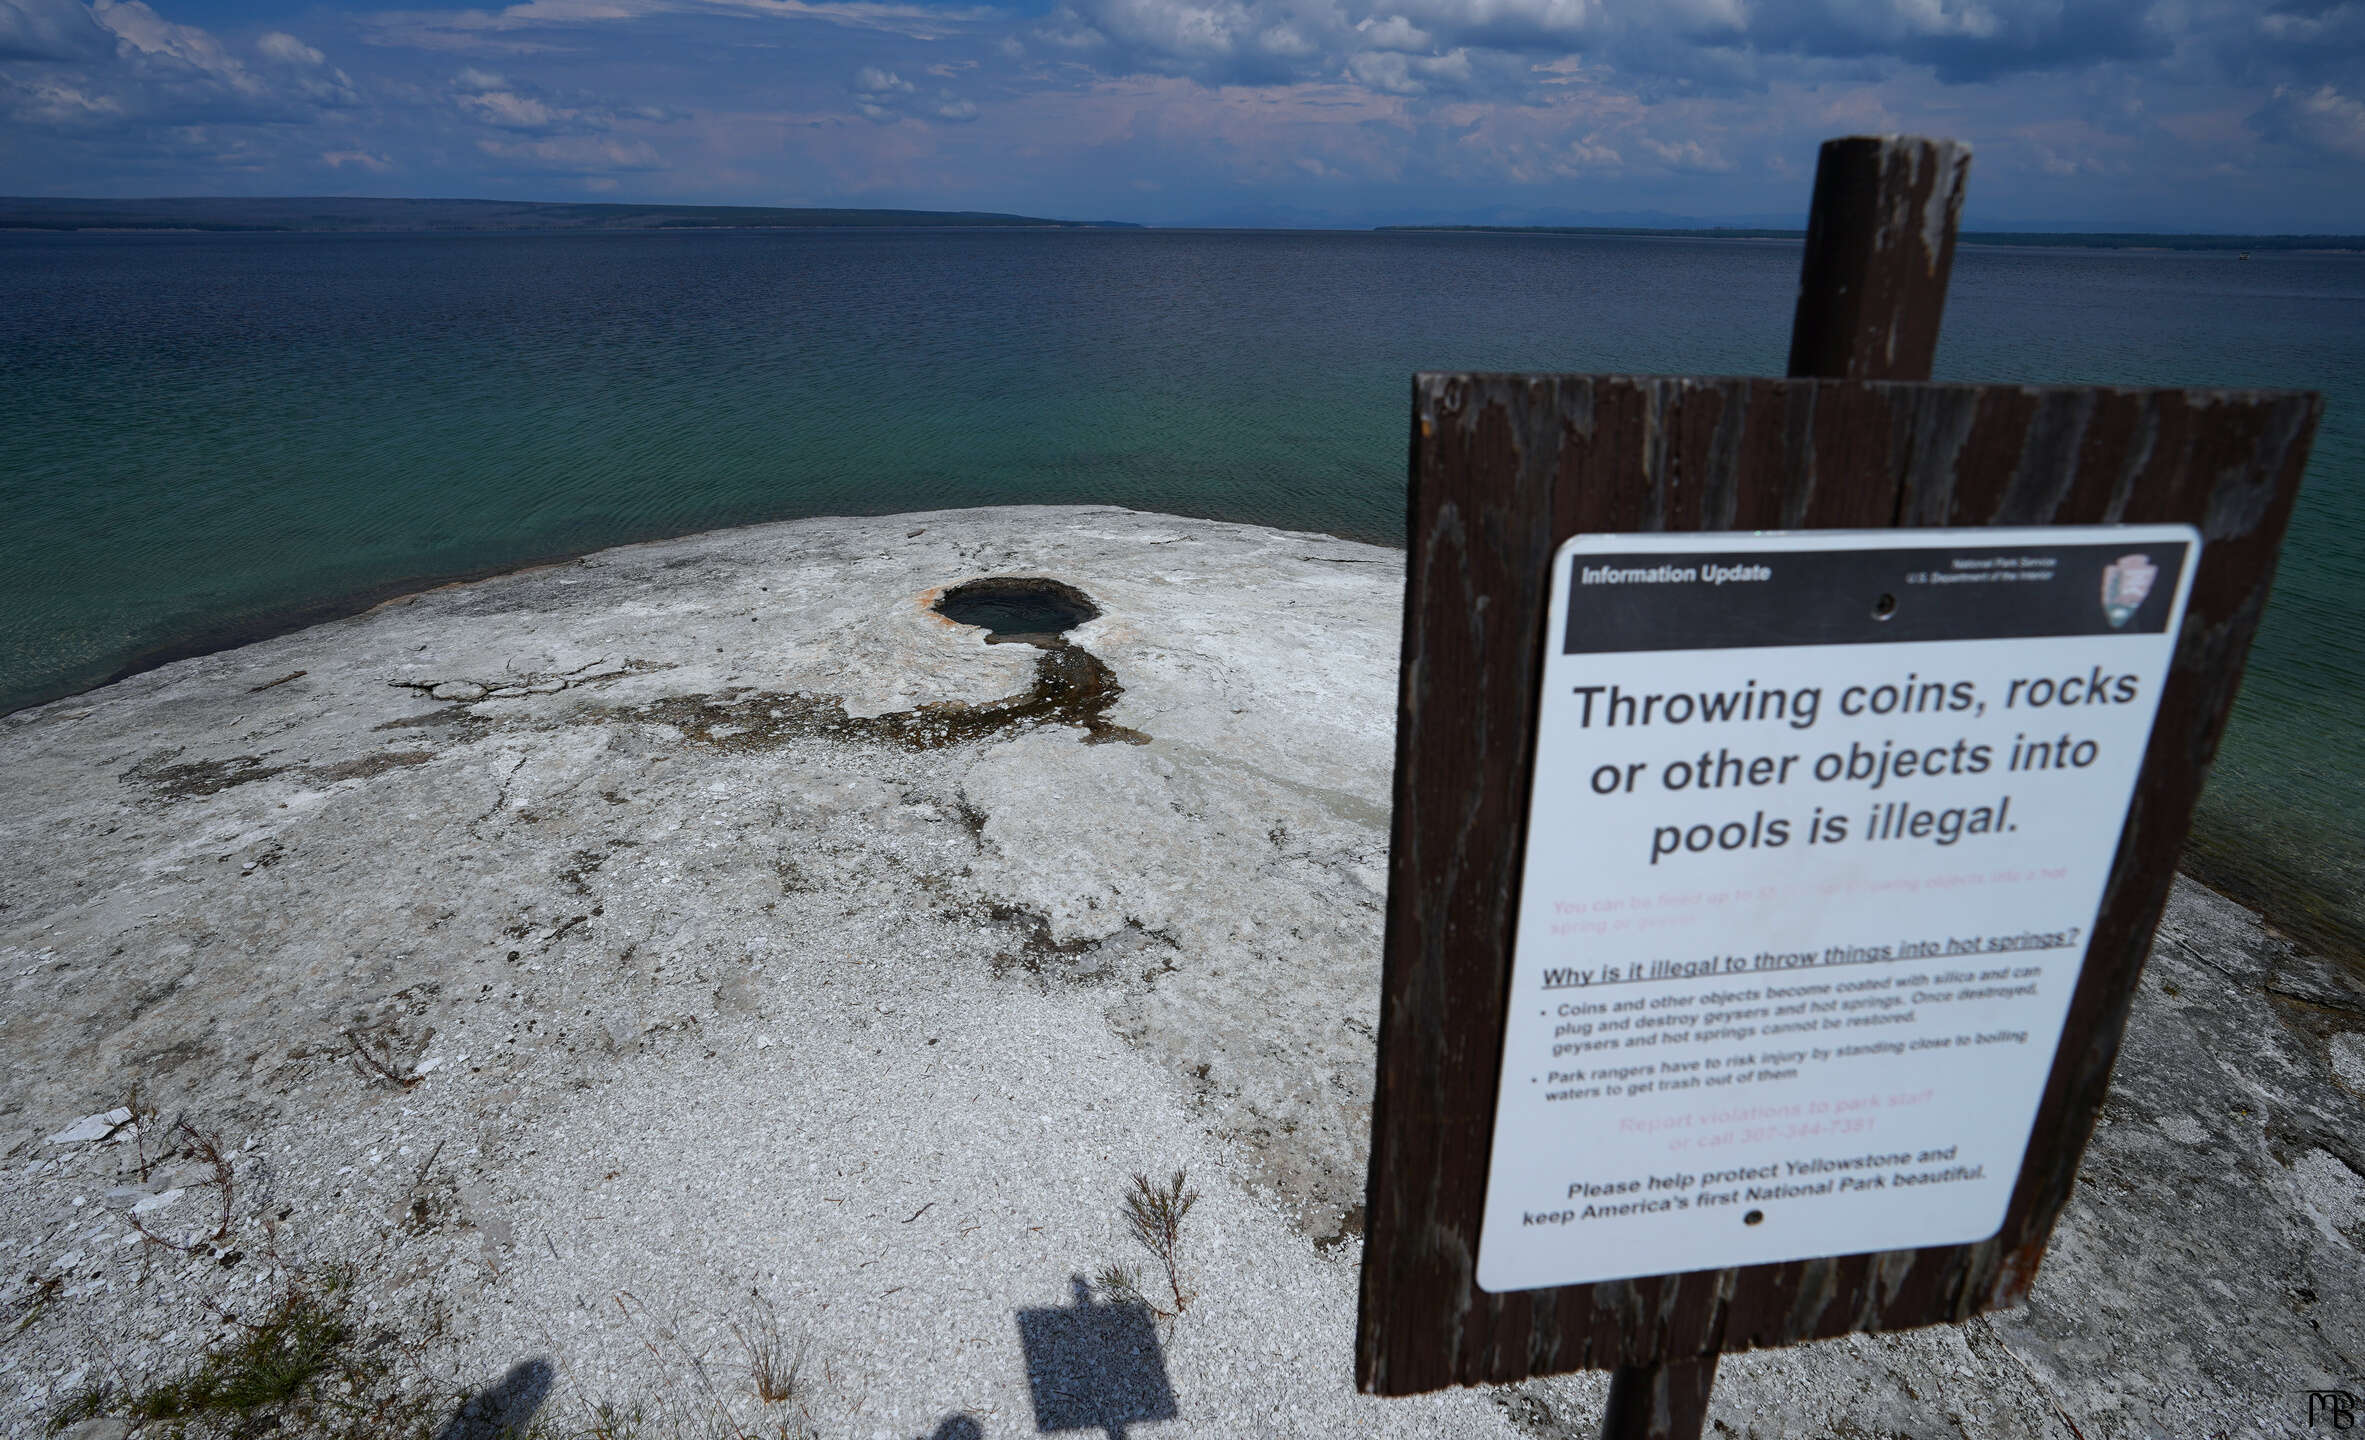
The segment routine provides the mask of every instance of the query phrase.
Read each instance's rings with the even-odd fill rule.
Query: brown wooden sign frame
[[[1625,1403],[1697,1416],[1717,1353],[1962,1320],[2026,1295],[2102,1104],[2140,971],[2262,610],[2322,404],[2310,393],[1950,385],[1857,379],[1743,379],[1427,374],[1414,379],[1409,554],[1379,1054],[1357,1360],[1359,1385],[1387,1395],[1597,1367],[1697,1391]],[[1577,532],[2100,524],[2190,522],[2206,540],[2157,721],[2004,1227],[1985,1242],[1500,1294],[1474,1283],[1522,868],[1551,555]]]

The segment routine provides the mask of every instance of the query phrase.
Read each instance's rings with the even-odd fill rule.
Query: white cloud
[[[1430,50],[1434,42],[1430,35],[1416,27],[1402,15],[1391,15],[1384,18],[1366,17],[1355,26],[1362,43],[1375,50],[1388,50],[1418,53]]]
[[[1412,96],[1428,94],[1435,89],[1466,89],[1474,77],[1469,52],[1460,48],[1441,56],[1418,56],[1392,50],[1372,50],[1349,56],[1346,63],[1346,72],[1359,83],[1390,94]]]
[[[88,8],[76,0],[0,0],[0,62],[15,61],[69,62],[101,59],[112,53],[114,40],[93,18]]]
[[[256,42],[256,49],[268,58],[292,64],[318,66],[324,63],[326,57],[322,52],[294,36],[279,32],[265,32]]]
[[[210,33],[198,27],[169,22],[141,0],[93,0],[93,15],[118,37],[146,55],[160,57],[211,76],[237,90],[260,95],[265,87],[235,58],[230,55]]]
[[[1565,148],[1565,163],[1570,170],[1579,173],[1614,171],[1623,168],[1624,158],[1614,146],[1598,143],[1596,136],[1588,135],[1568,142]]]
[[[1451,33],[1485,35],[1532,40],[1550,37],[1572,42],[1602,29],[1611,17],[1603,0],[1408,0],[1407,11],[1435,29]]]
[[[1637,145],[1671,169],[1720,173],[1732,169],[1732,163],[1720,154],[1694,139],[1664,141],[1647,137],[1637,137]]]
[[[125,113],[124,105],[112,95],[89,92],[70,84],[47,79],[35,79],[20,90],[13,108],[13,118],[47,129],[69,130],[121,119]]]
[[[975,102],[943,88],[924,96],[918,86],[895,72],[872,64],[857,69],[850,83],[857,112],[881,125],[906,120],[932,120],[964,125],[977,119],[981,113]]]
[[[314,49],[275,31],[262,37],[255,49],[278,64],[253,69],[205,28],[171,21],[143,0],[92,0],[88,6],[74,5],[82,24],[101,38],[102,45],[79,55],[45,53],[39,60],[26,57],[27,16],[40,22],[39,35],[56,35],[69,16],[50,0],[0,0],[0,34],[13,48],[0,48],[0,120],[49,132],[90,134],[132,128],[135,147],[164,147],[183,154],[164,130],[175,125],[301,124],[357,102],[350,80]],[[238,147],[210,151],[227,156]]]
[[[620,171],[647,172],[664,168],[662,158],[654,146],[644,140],[609,137],[567,136],[532,140],[481,139],[476,143],[480,153],[506,163],[506,168],[516,172],[571,175]]]
[[[554,46],[509,38],[519,31],[557,31],[614,25],[661,15],[711,15],[785,21],[811,20],[842,27],[881,31],[917,38],[942,38],[1000,14],[991,8],[921,5],[882,0],[528,0],[496,10],[386,11],[363,17],[373,42],[450,51],[480,49],[492,52],[532,53]]]
[[[2319,149],[2355,160],[2365,161],[2365,102],[2348,96],[2329,84],[2305,91],[2278,86],[2262,118],[2269,132],[2290,136]]]
[[[453,74],[449,94],[450,103],[465,119],[505,131],[524,134],[602,134],[643,122],[662,123],[681,118],[666,107],[633,104],[594,96],[577,95],[561,96],[491,70],[468,65]]]
[[[576,120],[579,112],[549,105],[539,99],[499,90],[462,92],[458,97],[459,104],[477,119],[505,128],[529,131],[541,131]]]
[[[1462,50],[1472,57],[1474,82],[1515,85],[1516,67],[1490,65],[1484,56],[1588,54],[1635,76],[1661,76],[1724,89],[1760,87],[1764,65],[1875,58],[1934,66],[1945,79],[1974,79],[2011,71],[2167,52],[2167,8],[2184,0],[1064,0],[1037,28],[1038,39],[1080,55],[1106,71],[1181,74],[1212,83],[1272,84],[1347,76],[1394,94],[1445,88],[1410,64],[1372,61],[1375,52],[1442,59]]]

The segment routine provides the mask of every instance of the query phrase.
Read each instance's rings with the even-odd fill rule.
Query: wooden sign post
[[[1951,142],[1892,137],[1830,141],[1818,169],[1788,379],[1424,374],[1414,380],[1408,573],[1382,1008],[1357,1365],[1361,1388],[1388,1395],[1601,1367],[1614,1371],[1605,1436],[1696,1437],[1720,1353],[1964,1320],[2026,1296],[2101,1106],[2145,955],[2265,601],[2321,404],[2314,394],[1928,384],[1969,155]],[[1977,1241],[1522,1289],[1481,1287],[1478,1262],[1505,1049],[1538,733],[1556,550],[1573,535],[1635,532],[2146,524],[2195,526],[2203,542],[2117,843],[2000,1229]]]

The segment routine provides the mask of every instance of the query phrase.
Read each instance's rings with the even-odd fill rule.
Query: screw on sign
[[[1379,1054],[1357,1360],[1360,1386],[1387,1395],[1584,1369],[1612,1370],[1606,1437],[1698,1436],[1720,1353],[1970,1319],[2027,1295],[2102,1102],[2131,997],[2261,608],[2321,406],[2314,394],[1928,384],[1969,158],[1956,143],[1889,136],[1826,143],[1815,187],[1787,379],[1427,374],[1414,378],[1410,554]],[[2325,1397],[2310,1416],[2353,1425],[2353,1410]]]

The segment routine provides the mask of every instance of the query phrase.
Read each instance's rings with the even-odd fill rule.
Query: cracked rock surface
[[[640,546],[396,600],[365,615],[168,667],[0,721],[0,1434],[118,1422],[130,1398],[236,1344],[258,1316],[331,1273],[361,1362],[323,1375],[388,1434],[439,1433],[464,1398],[522,1373],[549,1434],[627,1433],[598,1407],[685,1435],[719,1412],[750,1433],[912,1437],[1038,1434],[1025,1316],[1076,1306],[1113,1262],[1151,1274],[1118,1217],[1129,1176],[1186,1170],[1199,1195],[1179,1256],[1189,1307],[1155,1331],[1159,1384],[1110,1401],[1139,1435],[1592,1435],[1600,1376],[1391,1402],[1354,1395],[1350,1362],[1376,1008],[1402,556],[1326,537],[1078,506],[791,522]],[[2180,883],[2077,1194],[2028,1306],[1968,1326],[1727,1358],[1712,1411],[1720,1435],[2283,1435],[2305,1427],[2307,1389],[2365,1386],[2365,991],[2352,970],[2298,953],[2221,897]],[[1058,579],[1100,611],[1053,646],[994,643],[932,608],[947,586],[995,575]],[[768,1334],[806,1357],[792,1394],[767,1400],[751,1377]]]

